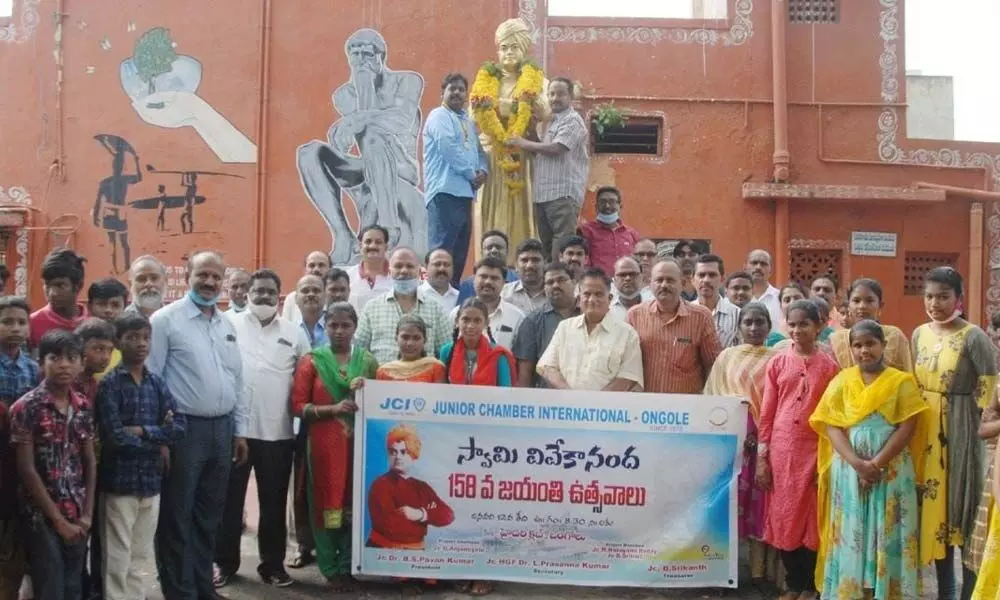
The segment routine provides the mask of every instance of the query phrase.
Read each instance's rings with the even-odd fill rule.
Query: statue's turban
[[[518,45],[522,50],[524,54],[528,54],[532,43],[530,26],[523,19],[517,18],[504,21],[497,29],[495,35],[495,42],[498,45],[505,41],[512,41]]]

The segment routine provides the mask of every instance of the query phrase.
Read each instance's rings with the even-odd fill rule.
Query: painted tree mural
[[[140,78],[149,85],[149,91],[151,95],[156,92],[155,85],[156,77],[170,72],[177,55],[168,29],[161,27],[157,27],[146,32],[137,40],[132,57]]]

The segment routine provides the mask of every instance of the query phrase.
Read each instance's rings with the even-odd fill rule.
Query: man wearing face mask
[[[247,432],[248,461],[230,471],[225,507],[215,550],[215,561],[218,567],[217,587],[224,585],[240,567],[241,523],[251,468],[255,473],[260,510],[257,533],[260,564],[257,571],[266,584],[282,587],[293,583],[283,567],[286,548],[286,502],[293,460],[294,438],[290,408],[290,394],[295,368],[300,358],[312,350],[302,328],[276,315],[281,283],[276,273],[268,269],[261,269],[250,275],[246,311],[232,317],[242,359],[244,392],[250,415]]]
[[[605,186],[598,189],[596,195],[596,219],[580,226],[578,234],[588,241],[590,248],[590,262],[593,267],[601,268],[608,275],[614,274],[614,265],[619,258],[632,255],[635,246],[641,238],[638,232],[632,227],[625,225],[620,215],[622,203],[620,191],[614,186]]]
[[[221,254],[211,251],[198,251],[190,256],[187,267],[189,290],[184,297],[156,312],[151,319],[152,335],[146,366],[151,372],[164,378],[176,401],[177,413],[185,416],[187,423],[185,440],[171,448],[170,468],[165,477],[161,495],[161,508],[156,544],[161,589],[165,598],[217,598],[213,583],[213,549],[223,509],[231,465],[240,466],[246,461],[249,412],[245,396],[242,361],[233,324],[216,306],[224,282],[225,264]]]
[[[133,302],[125,308],[125,312],[137,312],[148,318],[163,306],[167,276],[166,269],[162,263],[151,255],[145,255],[136,259],[129,268],[130,294]]]
[[[389,271],[394,290],[368,301],[361,313],[354,340],[357,345],[371,352],[381,365],[398,358],[398,346],[396,342],[396,329],[399,319],[404,315],[419,316],[427,325],[426,354],[434,357],[444,343],[451,340],[450,329],[446,314],[438,302],[418,292],[421,282],[419,278],[420,262],[416,253],[411,248],[401,247],[393,251],[389,260]]]
[[[645,299],[640,289],[641,279],[641,271],[638,262],[630,256],[625,256],[615,261],[612,293],[613,297],[610,306],[610,313],[624,321],[629,309],[639,304]]]
[[[587,150],[589,131],[583,119],[572,106],[574,98],[574,83],[565,77],[556,77],[550,81],[548,89],[549,104],[552,110],[552,117],[540,142],[535,142],[516,137],[507,140],[508,145],[534,154],[533,208],[536,228],[547,256],[558,259],[558,248],[564,240],[575,233],[584,196],[589,169]]]

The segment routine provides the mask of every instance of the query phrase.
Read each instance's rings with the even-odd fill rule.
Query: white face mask
[[[925,311],[928,317],[935,323],[939,325],[945,325],[949,324],[957,319],[961,316],[961,310],[956,309],[950,317],[946,319],[942,320],[937,320],[931,315],[929,311]]]
[[[270,319],[277,313],[277,306],[266,305],[262,304],[255,304],[249,301],[247,305],[248,310],[260,321],[265,321]]]

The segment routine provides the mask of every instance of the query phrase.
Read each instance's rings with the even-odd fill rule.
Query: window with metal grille
[[[946,266],[956,268],[959,256],[957,253],[923,252],[906,252],[904,262],[904,295],[921,296],[924,292],[924,278],[927,272],[937,267]]]
[[[621,127],[607,129],[600,136],[592,126],[595,154],[622,154],[659,155],[661,151],[662,130],[663,120],[658,118],[630,116],[627,123]]]
[[[839,23],[839,0],[788,0],[788,11],[790,23]]]
[[[831,249],[791,249],[789,274],[791,280],[808,287],[814,279],[820,276],[832,277],[838,282],[842,281],[841,273],[842,255],[841,250]]]

